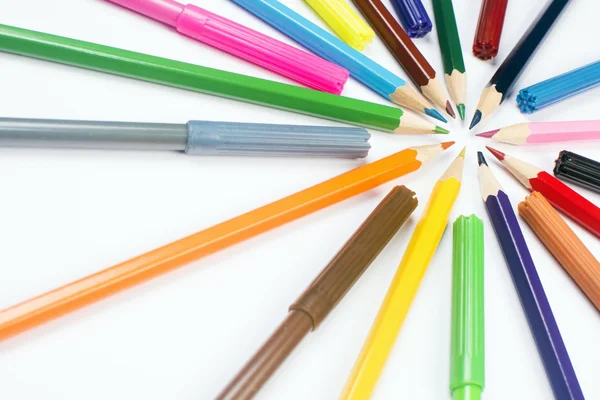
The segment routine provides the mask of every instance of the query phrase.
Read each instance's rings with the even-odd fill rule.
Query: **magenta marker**
[[[314,89],[335,94],[340,94],[349,76],[349,72],[345,69],[316,56],[291,46],[194,5],[184,5],[172,0],[108,0],[175,28],[178,32],[279,74]]]

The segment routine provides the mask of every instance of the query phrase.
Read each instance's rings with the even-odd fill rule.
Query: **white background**
[[[0,344],[1,400],[212,399],[280,323],[292,303],[394,184],[404,184],[418,193],[420,208],[317,331],[310,334],[266,385],[258,399],[334,399],[339,395],[435,181],[464,144],[469,143],[463,189],[450,219],[475,212],[486,223],[486,399],[548,400],[553,395],[479,194],[475,152],[486,144],[458,122],[449,125],[457,146],[416,173],[292,223]],[[353,168],[362,161],[240,158],[195,158],[175,153],[0,149],[0,308],[4,308],[187,235]],[[333,122],[12,55],[0,54],[1,116],[165,122],[183,123],[190,119],[333,125]],[[0,23],[47,32],[276,80],[282,78],[181,36],[166,27],[102,0],[0,0]],[[447,231],[425,277],[377,389],[374,399],[448,399],[452,239]],[[600,315],[523,222],[523,228],[586,398],[599,399]],[[579,0],[569,6],[516,87],[520,88],[599,59],[599,2]],[[468,121],[484,85],[541,8],[546,0],[510,1],[498,61],[481,63],[470,52],[480,4],[477,0],[455,0],[455,6],[469,78]],[[600,119],[597,89],[526,118],[517,111],[513,96],[479,128],[487,130],[528,120]],[[519,148],[501,144],[497,147],[549,170],[563,147],[600,160],[598,144],[574,144]],[[387,134],[373,131],[370,162],[412,145],[434,143],[448,137]],[[226,0],[192,2],[290,43],[282,35]],[[526,196],[526,190],[488,156],[490,166],[516,204]],[[401,76],[406,77],[377,37],[365,53]],[[443,71],[437,41],[434,33],[416,43],[438,72]],[[347,96],[386,103],[352,79],[343,93]],[[598,257],[598,239],[569,223]],[[286,0],[287,5],[322,25],[302,1]],[[576,188],[598,205],[600,195]]]

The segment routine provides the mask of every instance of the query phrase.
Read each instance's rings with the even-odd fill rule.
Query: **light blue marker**
[[[331,127],[201,121],[190,121],[186,124],[57,120],[0,118],[0,147],[62,148],[170,151],[181,151],[191,155],[262,156],[310,157],[363,158],[368,155],[370,134],[364,128],[346,127]]]
[[[522,113],[531,114],[541,109],[571,97],[588,90],[600,84],[600,61],[598,61],[587,65],[541,82],[521,90],[517,98],[517,103]]]
[[[405,81],[353,48],[276,0],[230,0],[232,1],[322,58],[345,68],[349,71],[350,75],[383,97],[403,107],[425,114],[442,121],[448,122],[438,111],[432,108],[425,98]]]

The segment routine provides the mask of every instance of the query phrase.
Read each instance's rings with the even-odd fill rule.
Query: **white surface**
[[[467,132],[465,124],[450,124],[457,146],[416,173],[317,213],[0,344],[0,398],[10,400],[209,399],[214,397],[286,316],[287,309],[394,184],[404,184],[417,192],[421,204],[411,219],[317,331],[309,335],[262,390],[258,399],[334,399],[339,395],[435,181],[464,144],[469,146],[462,192],[452,214],[452,221],[461,214],[477,213],[486,223],[486,400],[547,400],[553,395],[479,194],[475,152],[488,143]],[[332,160],[224,158],[195,158],[173,153],[0,149],[0,243],[0,308],[4,308],[187,235],[348,170],[361,162]],[[307,124],[335,124],[314,118],[1,53],[2,116],[21,117],[177,122],[198,119]],[[101,43],[276,80],[282,78],[182,37],[161,25],[101,0],[0,0],[0,23]],[[427,273],[377,389],[374,399],[446,399],[448,395],[451,270],[451,234],[447,232]],[[599,400],[600,320],[598,313],[523,222],[523,228],[586,398]],[[518,89],[600,58],[600,48],[590,39],[600,35],[597,19],[600,2],[581,0],[572,3],[517,85]],[[499,60],[488,64],[475,59],[470,52],[480,1],[455,0],[469,80],[468,117],[469,121],[482,88],[546,0],[510,1]],[[533,115],[530,120],[599,119],[598,89]],[[433,143],[447,137],[396,136],[374,131],[369,162],[414,144]],[[281,35],[226,0],[192,2],[282,39]],[[523,149],[500,144],[496,147],[549,169],[563,144]],[[480,128],[486,130],[527,120],[514,106],[514,96]],[[516,205],[527,192],[489,156],[490,165]],[[378,38],[365,52],[383,65],[406,77]],[[436,35],[432,34],[416,43],[439,73],[442,68]],[[344,95],[377,102],[384,101],[354,81],[348,82]],[[572,144],[565,147],[600,160],[599,144]],[[596,256],[600,256],[599,240],[570,223]],[[299,0],[286,0],[291,7],[317,22],[310,9]],[[597,205],[600,196],[577,188]]]

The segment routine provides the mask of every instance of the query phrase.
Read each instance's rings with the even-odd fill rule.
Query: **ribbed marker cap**
[[[187,154],[198,155],[272,156],[318,157],[359,158],[367,157],[370,148],[369,141],[370,135],[366,129],[353,127],[328,127],[240,123],[230,122],[189,121],[188,125],[189,131],[188,143],[185,150]]]

